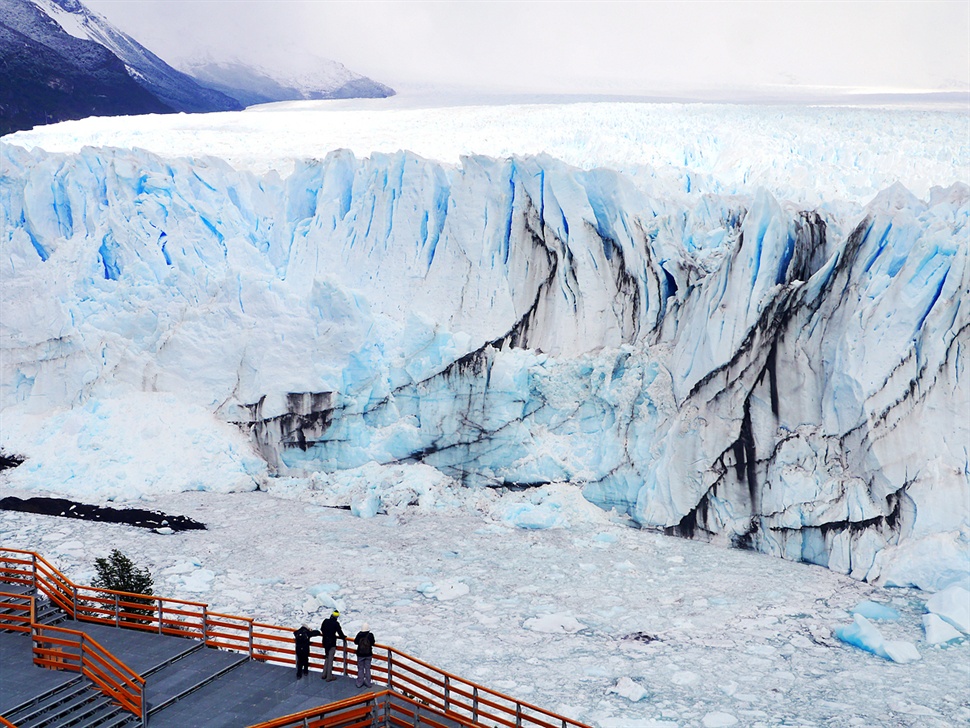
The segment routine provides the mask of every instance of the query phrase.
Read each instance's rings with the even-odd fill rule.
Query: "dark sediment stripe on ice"
[[[117,523],[151,529],[168,528],[173,531],[206,530],[205,524],[184,516],[172,516],[159,511],[152,511],[141,509],[123,509],[79,503],[60,498],[38,497],[23,499],[12,496],[0,499],[0,509],[112,523]]]
[[[14,455],[9,455],[1,451],[0,452],[0,471],[10,468],[13,468],[18,466],[24,462],[24,458]]]

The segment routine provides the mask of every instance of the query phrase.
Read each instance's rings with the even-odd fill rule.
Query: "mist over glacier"
[[[268,163],[273,111],[225,116],[265,146],[212,156],[178,156],[183,120],[142,120],[147,149],[112,147],[132,122],[113,119],[94,147],[82,147],[90,121],[5,138],[1,151],[3,356],[0,372],[4,448],[28,459],[5,477],[15,487],[104,499],[165,490],[257,488],[269,476],[308,476],[380,465],[423,464],[470,488],[574,482],[593,503],[628,514],[639,525],[817,564],[877,583],[937,589],[967,577],[970,519],[967,226],[970,190],[961,178],[970,150],[958,144],[960,115],[821,110],[793,113],[792,128],[775,112],[736,113],[718,135],[663,137],[669,127],[624,109],[638,135],[625,143],[663,150],[667,163],[597,166],[617,151],[582,148],[583,159],[524,153],[439,160],[410,152],[336,150],[333,137],[318,141],[325,154],[280,155],[279,172]],[[144,442],[181,428],[179,452],[203,454],[131,483],[140,447],[120,448],[114,440]],[[522,127],[545,130],[544,110],[510,110]],[[733,142],[755,134],[789,150],[780,156]],[[914,153],[905,160],[888,148],[900,127]],[[98,444],[111,477],[99,477],[88,454]],[[682,110],[681,134],[709,111]],[[218,458],[218,475],[201,471],[207,453]],[[495,109],[454,112],[488,118]]]

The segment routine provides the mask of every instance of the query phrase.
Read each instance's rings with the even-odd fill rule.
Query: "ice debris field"
[[[81,120],[9,135],[0,142],[0,346],[0,449],[25,461],[2,473],[4,492],[163,509],[208,523],[210,530],[165,536],[117,526],[2,512],[3,543],[43,551],[79,580],[101,552],[122,545],[160,573],[159,592],[208,600],[220,608],[294,624],[335,604],[374,627],[379,639],[462,675],[605,728],[665,725],[960,725],[970,720],[967,608],[970,576],[970,391],[968,387],[970,159],[966,111],[656,105],[608,103],[408,108],[395,101],[277,104],[238,113]]]

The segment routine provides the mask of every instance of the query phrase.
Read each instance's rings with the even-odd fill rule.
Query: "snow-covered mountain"
[[[172,111],[172,107],[159,99],[132,79],[121,60],[100,44],[79,38],[66,32],[36,5],[28,0],[1,0],[0,5],[0,134],[51,122],[93,115],[136,114]]]
[[[353,72],[338,62],[324,58],[308,57],[291,60],[288,68],[278,66],[271,69],[252,65],[239,60],[219,61],[207,57],[181,63],[182,69],[212,88],[219,90],[235,99],[245,106],[279,101],[360,98],[385,98],[396,93],[390,87]]]
[[[82,124],[8,137],[0,153],[1,245],[3,449],[28,458],[6,477],[20,488],[60,490],[97,500],[155,488],[254,487],[264,475],[236,438],[200,426],[200,406],[247,431],[271,474],[302,477],[357,469],[371,463],[429,465],[468,487],[527,487],[558,481],[576,483],[593,503],[616,508],[643,526],[824,565],[866,580],[936,589],[970,575],[970,387],[970,274],[966,260],[970,189],[961,179],[968,151],[953,145],[965,123],[963,115],[839,110],[723,112],[717,134],[678,137],[654,121],[664,113],[619,104],[574,113],[617,120],[635,145],[670,145],[672,164],[618,171],[574,166],[547,155],[468,156],[455,165],[401,152],[360,157],[346,150],[297,161],[289,173],[248,171],[212,157],[183,158],[134,149],[82,148],[89,128],[103,145],[122,137]],[[129,466],[106,478],[66,454],[93,444],[102,465],[138,458],[139,439],[122,452],[110,441],[149,423],[153,438],[177,425],[180,408],[192,413],[181,442],[219,459],[218,485],[192,474],[151,473]],[[902,185],[870,186],[899,173],[898,146],[900,128],[910,129],[915,176],[946,160],[917,198]],[[288,117],[263,111],[217,121],[231,138],[232,123],[283,128]],[[765,128],[788,149],[784,159],[760,158],[768,148],[735,143]],[[586,150],[591,141],[563,110],[555,129]],[[779,193],[799,178],[822,199],[812,206]],[[444,134],[436,109],[408,116],[413,127]],[[492,110],[471,109],[457,126],[491,128]],[[503,118],[547,119],[548,109],[496,109]],[[378,488],[355,506],[361,513],[382,507]],[[708,109],[670,111],[699,123]],[[868,146],[854,149],[851,134],[861,127]],[[80,151],[51,153],[60,137]],[[181,140],[176,121],[159,135]],[[530,514],[538,528],[556,516]]]
[[[106,48],[123,62],[130,76],[143,88],[151,93],[164,104],[175,111],[198,112],[229,110],[242,108],[235,100],[217,91],[199,84],[196,80],[172,67],[132,38],[112,25],[100,15],[90,10],[78,0],[4,0],[9,2],[32,3],[66,33],[76,38],[91,41]]]

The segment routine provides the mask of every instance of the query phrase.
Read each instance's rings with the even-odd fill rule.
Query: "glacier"
[[[813,563],[871,582],[936,590],[970,578],[970,397],[967,382],[970,287],[967,262],[970,187],[956,177],[914,194],[897,182],[864,200],[830,195],[811,204],[777,185],[724,184],[691,170],[640,166],[636,171],[576,166],[547,154],[465,155],[455,164],[404,151],[358,155],[346,148],[290,161],[279,169],[248,169],[213,156],[181,156],[103,145],[49,152],[12,135],[0,147],[0,246],[2,448],[28,458],[6,481],[21,488],[57,488],[104,499],[126,492],[123,480],[54,468],[59,453],[126,403],[170,428],[184,402],[189,441],[207,438],[197,410],[213,412],[211,443],[224,444],[220,480],[234,488],[259,488],[262,481],[387,465],[428,466],[470,488],[526,488],[560,482],[575,483],[592,503],[626,514],[639,526]],[[163,486],[164,474],[148,476],[142,489],[208,487],[187,472]],[[248,435],[261,460],[249,456],[229,422]],[[138,431],[130,416],[116,416],[114,428],[118,433]]]

